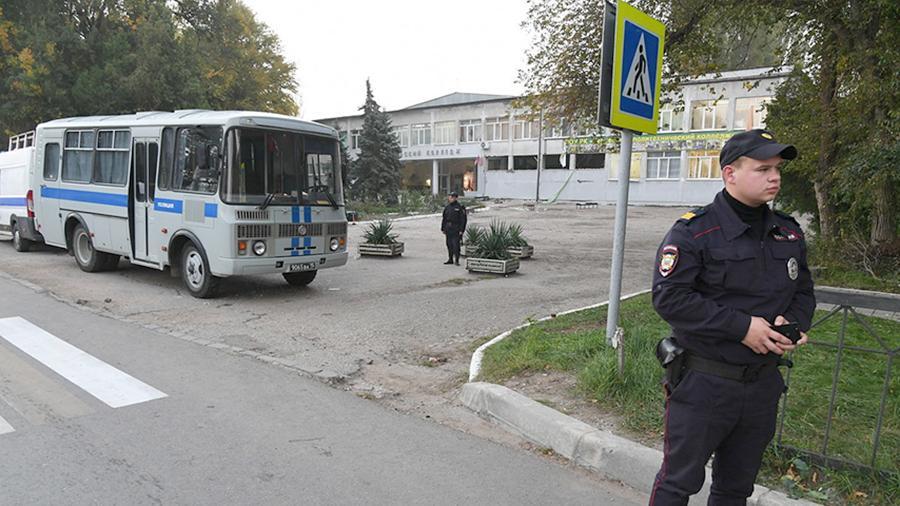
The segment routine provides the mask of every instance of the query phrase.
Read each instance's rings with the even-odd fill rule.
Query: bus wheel
[[[12,227],[13,231],[13,246],[16,251],[21,252],[28,252],[33,244],[33,241],[31,241],[22,237],[18,222],[14,222]]]
[[[305,286],[312,282],[316,278],[317,270],[300,272],[288,273],[283,273],[283,276],[288,283],[293,286]]]
[[[214,297],[217,290],[220,279],[212,274],[209,267],[209,262],[203,253],[192,243],[188,243],[184,248],[182,252],[181,272],[184,283],[192,296],[199,298],[209,298]]]
[[[104,270],[107,266],[108,258],[108,254],[97,251],[93,248],[92,242],[89,234],[86,228],[82,224],[78,224],[73,231],[71,243],[76,262],[81,269],[86,272],[98,272]]]

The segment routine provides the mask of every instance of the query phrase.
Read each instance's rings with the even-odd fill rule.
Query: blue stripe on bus
[[[299,207],[297,206],[292,206],[291,210],[292,212],[292,223],[297,225],[300,221]]]
[[[26,207],[27,203],[25,198],[13,197],[2,197],[0,200],[0,206],[15,206]]]
[[[313,252],[309,249],[312,245],[312,238],[310,237],[305,237],[304,240],[304,249],[305,247],[303,254],[305,255],[309,255]]]
[[[304,209],[304,221],[307,223],[311,223],[312,219],[311,206],[305,206]]]
[[[91,191],[68,189],[41,187],[41,197],[46,198],[100,204],[121,207],[128,207],[128,196],[123,194],[117,194]]]
[[[204,208],[204,216],[206,217],[213,218],[217,218],[217,203],[205,203]]]
[[[292,237],[291,240],[291,256],[298,256],[299,254],[298,247],[299,249],[299,237]]]
[[[179,200],[163,199],[157,198],[154,203],[154,209],[155,211],[171,213],[178,214],[182,213],[183,202]]]

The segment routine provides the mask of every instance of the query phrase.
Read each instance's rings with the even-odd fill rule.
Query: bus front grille
[[[271,225],[265,224],[239,224],[237,227],[237,239],[267,238],[271,236]]]
[[[341,222],[339,223],[327,223],[327,235],[331,236],[338,235],[347,235],[347,222]]]
[[[269,218],[269,210],[236,210],[236,219],[242,221],[267,221]]]
[[[318,236],[322,236],[323,224],[321,223],[301,223],[297,224],[279,224],[279,237],[297,237]]]

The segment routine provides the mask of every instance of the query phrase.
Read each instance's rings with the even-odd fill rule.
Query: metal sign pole
[[[621,149],[618,176],[618,196],[615,219],[614,237],[609,296],[606,337],[609,344],[611,344],[618,325],[619,305],[621,293],[622,275],[625,244],[625,237],[632,148],[632,131],[623,128],[621,132]]]
[[[541,171],[543,163],[543,137],[544,115],[544,111],[541,107],[539,118],[539,134],[538,139],[537,162],[536,172],[537,173],[535,207],[536,212],[540,199],[540,189]]]

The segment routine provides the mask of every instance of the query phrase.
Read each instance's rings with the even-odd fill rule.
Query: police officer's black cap
[[[724,167],[732,163],[740,157],[745,156],[757,160],[765,160],[777,156],[789,161],[797,157],[798,151],[793,145],[778,143],[771,132],[761,129],[754,129],[736,134],[727,141],[720,152],[720,166]]]
[[[454,191],[451,191],[449,194],[449,196],[454,197],[458,197],[458,192]]]

